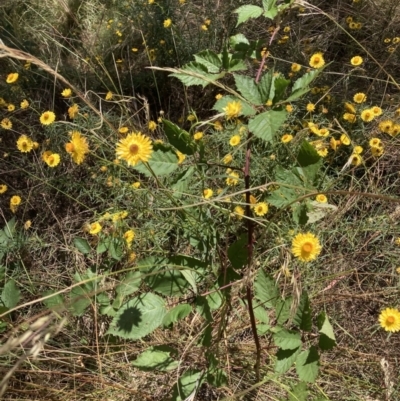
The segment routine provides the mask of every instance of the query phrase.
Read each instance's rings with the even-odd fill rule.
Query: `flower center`
[[[139,146],[137,144],[133,144],[129,146],[129,152],[134,155],[136,155],[137,154],[139,150]]]
[[[52,155],[48,157],[48,160],[51,165],[54,161],[54,155],[53,157]]]
[[[313,248],[313,245],[311,243],[307,242],[302,246],[302,250],[306,253],[311,253]]]
[[[387,323],[389,324],[393,324],[395,322],[395,318],[393,316],[389,316],[388,318],[387,316]]]
[[[74,151],[75,149],[74,145],[72,144],[74,143],[67,143],[65,146],[67,152],[71,152],[70,153]]]
[[[316,57],[314,61],[316,62],[314,63],[319,63],[320,62],[320,58],[318,57]]]

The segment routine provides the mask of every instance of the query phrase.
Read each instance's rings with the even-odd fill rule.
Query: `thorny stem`
[[[250,170],[251,148],[251,134],[249,131],[247,145],[245,167],[244,173],[246,194],[246,209],[248,238],[247,247],[247,274],[248,274],[246,286],[246,295],[252,331],[256,348],[256,358],[255,369],[257,382],[260,380],[260,367],[261,349],[257,331],[255,318],[253,309],[252,298],[251,280],[250,279],[253,254],[253,232],[254,226],[251,218],[250,199]]]

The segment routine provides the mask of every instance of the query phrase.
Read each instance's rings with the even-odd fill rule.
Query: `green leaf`
[[[206,379],[209,384],[214,387],[221,387],[227,385],[228,381],[226,372],[222,369],[212,369],[207,372],[207,377]]]
[[[260,305],[254,306],[253,311],[256,319],[262,323],[267,324],[269,324],[269,318],[268,311],[264,308]]]
[[[235,81],[236,86],[238,91],[242,94],[243,97],[251,103],[255,105],[262,105],[262,100],[260,95],[256,84],[253,78],[243,75],[233,74]]]
[[[296,359],[296,370],[300,380],[307,382],[313,383],[318,375],[319,365],[319,355],[316,347],[311,346],[309,350],[305,350],[298,355]]]
[[[307,214],[308,208],[306,203],[298,203],[294,205],[292,205],[292,216],[294,221],[299,225],[303,225],[307,224],[308,220],[308,216]]]
[[[273,99],[270,93],[270,98],[272,99],[274,104],[278,102],[284,98],[285,93],[286,89],[290,82],[291,81],[284,78],[284,77],[279,75],[273,80],[274,86],[274,95]]]
[[[196,309],[199,314],[208,322],[212,322],[213,320],[211,313],[210,307],[206,298],[202,296],[197,296],[196,299]]]
[[[188,304],[180,304],[173,308],[169,311],[167,313],[164,317],[162,323],[164,327],[168,327],[181,320],[188,316],[191,312],[192,311],[192,307]]]
[[[248,249],[247,245],[248,241],[248,237],[246,232],[239,237],[239,239],[229,246],[228,251],[228,256],[229,260],[234,268],[238,269],[242,269],[247,263],[248,259]]]
[[[138,271],[131,271],[127,273],[125,277],[122,281],[116,288],[116,294],[122,298],[132,294],[133,293],[137,291],[140,287],[142,278],[142,274]]]
[[[225,71],[229,69],[230,61],[231,57],[228,51],[226,44],[224,44],[222,55],[222,65]]]
[[[322,70],[320,69],[316,69],[306,73],[301,77],[296,80],[292,88],[292,94],[298,90],[302,90],[306,89],[309,85],[319,74]]]
[[[308,141],[304,140],[303,140],[300,147],[296,158],[298,163],[301,167],[305,167],[316,164],[317,163],[321,160],[321,158],[315,149]]]
[[[262,139],[267,142],[273,142],[276,132],[281,128],[287,117],[287,112],[283,110],[279,111],[272,110],[264,112],[249,120],[249,130],[256,136]]]
[[[300,333],[293,331],[283,329],[273,335],[274,342],[276,346],[284,350],[291,349],[295,349],[299,348],[302,344],[301,337]]]
[[[276,0],[270,0],[267,2],[271,4],[270,5],[268,9],[265,9],[263,16],[272,20],[278,15],[278,8],[275,6]],[[265,1],[264,2],[265,4]]]
[[[43,302],[47,308],[52,309],[52,308],[56,308],[64,303],[63,296],[62,298],[61,294],[57,294],[45,300],[43,300]],[[44,291],[43,296],[48,296],[54,293],[54,291],[53,290],[49,290],[45,292]]]
[[[221,113],[224,113],[224,109],[230,101],[231,102],[238,101],[241,103],[242,109],[240,114],[238,115],[250,116],[255,114],[256,112],[251,106],[235,97],[233,96],[227,95],[225,96],[224,96],[220,99],[214,104],[213,109]]]
[[[274,279],[270,275],[266,275],[263,270],[264,269],[259,269],[254,285],[254,297],[260,301],[265,308],[271,308],[275,306],[279,297],[279,292]]]
[[[250,44],[249,40],[241,33],[239,33],[235,35],[230,37],[229,42],[230,46],[236,50],[241,50],[243,49],[238,49],[235,47],[242,44],[250,46]]]
[[[14,308],[18,303],[20,299],[20,295],[21,293],[13,279],[9,279],[5,284],[1,295],[1,299],[6,307],[10,309]]]
[[[173,348],[166,345],[162,345],[158,346],[153,346],[146,350],[137,357],[137,359],[132,362],[132,365],[144,371],[153,371],[155,370],[168,372],[174,370],[179,366],[179,362],[173,359],[170,355],[177,356],[177,351]]]
[[[222,67],[222,62],[219,56],[214,52],[210,50],[205,50],[195,55],[194,56],[196,61],[204,65],[210,73],[218,73]]]
[[[269,324],[265,324],[261,323],[256,325],[257,333],[259,335],[265,335],[271,330],[271,326]]]
[[[179,69],[176,72],[169,75],[179,79],[183,84],[187,86],[200,85],[204,88],[210,83],[215,81],[221,78],[225,75],[225,71],[218,74],[210,74],[207,69],[203,64],[196,62],[191,62],[186,64],[183,69]]]
[[[148,162],[149,166],[156,176],[169,175],[178,168],[178,159],[176,153],[171,150],[165,152],[161,150],[156,150],[158,151],[153,152],[151,158]],[[153,176],[145,164],[141,163],[133,167],[135,170],[143,174],[148,177],[152,177]]]
[[[71,291],[71,296],[70,309],[73,315],[76,316],[82,316],[88,306],[91,305],[91,298],[88,294],[86,290],[83,288],[78,286],[78,287],[73,288]]]
[[[283,300],[282,299],[278,299],[275,309],[276,313],[277,323],[278,324],[280,325],[284,323],[289,319],[292,302],[293,301],[292,296],[289,296]]]
[[[180,198],[186,193],[188,189],[193,175],[196,169],[192,166],[182,173],[176,178],[175,182],[171,184],[171,189],[173,192],[173,196],[176,198]]]
[[[327,203],[322,203],[314,201],[310,201],[311,210],[307,211],[308,221],[310,224],[322,219],[326,216],[332,213],[337,211],[338,207],[334,205]]]
[[[107,333],[127,339],[137,340],[144,337],[152,332],[161,325],[166,312],[164,302],[162,298],[152,293],[146,293],[146,294],[138,296],[130,300],[121,307],[112,321]]]
[[[3,230],[4,234],[6,235],[8,239],[12,240],[14,237],[16,229],[16,218],[14,217],[7,222]]]
[[[245,62],[241,60],[237,59],[232,59],[229,64],[228,72],[242,71],[247,70],[247,66]],[[248,114],[251,115],[253,114]]]
[[[164,118],[163,123],[164,131],[170,143],[177,149],[184,154],[189,155],[193,155],[196,149],[196,145],[192,139],[189,133],[170,121],[165,119]]]
[[[96,248],[96,252],[98,255],[103,253],[107,251],[109,249],[112,239],[109,237],[105,237],[101,238]]]
[[[309,92],[310,90],[309,88],[305,88],[303,89],[299,89],[291,93],[291,94],[287,99],[286,97],[285,101],[290,102],[294,101],[298,99],[304,95],[305,94]]]
[[[336,340],[332,325],[330,323],[328,317],[325,312],[321,312],[318,318],[318,326],[320,335],[319,338],[319,346],[321,350],[329,350],[333,349],[336,345]]]
[[[265,74],[264,74],[259,82],[258,87],[262,102],[264,103],[270,99],[270,94],[273,78],[274,71],[271,69]]]
[[[312,328],[312,320],[310,303],[309,298],[307,292],[303,291],[300,297],[299,304],[297,308],[296,312],[293,318],[293,324],[300,328],[301,330],[305,331],[310,332]]]
[[[223,295],[215,286],[211,288],[211,291],[216,291],[206,296],[207,300],[207,301],[210,307],[210,310],[215,310],[219,309],[223,302]]]
[[[260,7],[252,5],[244,5],[235,10],[236,11],[233,12],[238,14],[238,21],[236,25],[236,27],[242,23],[252,18],[257,18],[262,15],[263,11],[264,10]]]
[[[113,238],[110,243],[109,250],[109,254],[111,257],[113,259],[118,261],[121,260],[121,259],[123,255],[123,246],[122,241],[121,241],[117,238]]]
[[[305,382],[300,382],[294,386],[288,396],[288,401],[306,401],[307,399],[308,394],[307,385]]]
[[[91,252],[91,248],[87,240],[83,238],[79,237],[77,237],[73,239],[74,245],[81,253],[86,254],[90,253]]]
[[[283,374],[289,370],[296,360],[297,357],[300,352],[301,348],[300,347],[296,349],[287,349],[289,350],[278,349],[276,356],[277,358],[275,365],[275,372]]]
[[[188,370],[179,378],[177,383],[173,387],[173,392],[172,397],[169,401],[183,401],[191,399],[187,397],[193,395],[201,385],[204,379],[202,371],[197,370]],[[191,398],[195,400],[195,397]]]

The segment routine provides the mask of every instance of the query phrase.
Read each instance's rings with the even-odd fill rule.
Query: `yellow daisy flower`
[[[391,308],[387,308],[382,311],[381,312],[379,316],[379,323],[382,328],[386,331],[391,332],[395,332],[400,331],[400,311],[397,309]]]
[[[239,145],[241,140],[241,139],[240,135],[235,135],[230,138],[229,144],[234,147],[235,146]]]
[[[237,206],[234,208],[234,212],[233,216],[237,218],[239,220],[241,220],[243,217],[245,213],[245,211],[241,206]]]
[[[55,116],[54,112],[50,111],[47,111],[43,113],[42,114],[40,117],[40,121],[42,125],[48,125],[52,124],[55,120],[56,116]]]
[[[308,262],[313,260],[317,258],[320,253],[322,249],[318,238],[313,234],[308,232],[306,233],[300,233],[295,236],[292,242],[292,252],[296,258],[304,262]]]
[[[351,141],[348,135],[346,134],[342,134],[340,138],[341,143],[346,146],[350,145]]]
[[[225,113],[228,120],[233,118],[237,118],[240,114],[242,109],[242,105],[240,101],[235,101],[231,102],[228,102],[227,105],[223,110]]]
[[[6,118],[5,118],[1,120],[0,124],[2,128],[8,130],[12,129],[12,123],[10,119]]]
[[[313,54],[310,59],[309,64],[312,67],[317,69],[321,68],[325,65],[325,61],[323,57],[322,53],[318,52],[318,53]]]
[[[78,115],[79,111],[79,106],[77,104],[73,104],[72,106],[68,108],[68,112],[70,120],[71,119],[73,119]]]
[[[283,143],[287,143],[293,140],[293,135],[287,134],[283,135],[281,138],[281,142]]]
[[[365,122],[369,122],[373,120],[375,116],[371,110],[372,109],[364,109],[361,113],[361,119]]]
[[[129,230],[124,233],[123,237],[128,247],[130,247],[135,237],[135,234],[133,230]]]
[[[157,123],[151,120],[151,121],[148,122],[148,128],[150,131],[154,131],[157,127]]]
[[[56,167],[60,162],[61,159],[59,154],[55,153],[51,153],[44,160],[47,165],[52,168]]]
[[[228,154],[224,156],[223,161],[224,164],[228,164],[232,162],[233,158],[231,154]]]
[[[291,71],[293,72],[297,72],[301,70],[301,65],[296,63],[293,63],[291,66]]]
[[[3,184],[0,184],[0,194],[1,194],[5,193],[8,189],[7,185]]]
[[[17,73],[11,73],[7,75],[6,82],[9,84],[14,83],[18,80],[19,74]]]
[[[176,151],[176,153],[178,157],[178,164],[180,164],[186,159],[186,155],[179,151]]]
[[[203,190],[203,197],[204,199],[208,199],[212,197],[213,195],[213,190],[208,188]]]
[[[367,98],[367,96],[363,93],[356,93],[353,98],[353,100],[354,102],[359,104],[365,102]]]
[[[322,203],[327,203],[328,201],[327,197],[323,194],[318,194],[315,199],[317,202]]]
[[[355,166],[359,166],[362,162],[362,158],[359,154],[355,154],[355,153],[350,156],[350,161],[351,165]]]
[[[353,66],[358,66],[362,64],[363,62],[363,58],[359,56],[355,56],[353,57],[352,57],[350,61]]]
[[[101,224],[99,222],[95,222],[91,224],[90,223],[89,232],[92,235],[97,235],[100,231],[101,233],[102,228]]]
[[[71,156],[74,162],[79,165],[84,161],[86,155],[89,151],[89,147],[86,138],[82,136],[80,132],[76,131],[73,131],[70,133],[71,137],[71,141],[65,144],[65,149]]]
[[[18,207],[21,203],[22,201],[20,196],[16,195],[15,195],[10,198],[10,211],[11,209],[12,213],[16,213]]]
[[[64,98],[68,98],[72,96],[72,90],[69,88],[65,88],[61,93],[61,94]]]
[[[258,202],[260,203],[256,203],[254,207],[254,213],[258,216],[263,216],[268,213],[268,204],[264,202]]]
[[[194,140],[198,141],[202,139],[203,137],[203,132],[196,132],[193,136]]]
[[[128,165],[134,166],[140,162],[147,162],[151,157],[153,150],[152,144],[150,139],[139,132],[140,133],[133,133],[128,135],[124,138],[120,140],[118,144],[117,143],[116,154],[118,159],[122,159],[126,161]]]
[[[111,100],[113,97],[113,93],[110,91],[109,91],[106,93],[105,100]]]
[[[165,20],[163,24],[164,28],[169,28],[171,26],[172,22],[172,20],[168,18],[168,19]]]
[[[29,107],[29,103],[25,98],[20,104],[21,109],[27,109]]]
[[[25,135],[22,135],[18,138],[17,143],[17,147],[20,152],[25,153],[30,152],[33,148],[33,142],[30,138]]]

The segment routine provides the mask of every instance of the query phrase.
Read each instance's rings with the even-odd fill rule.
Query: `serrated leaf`
[[[276,313],[277,323],[278,324],[280,325],[284,323],[289,319],[292,302],[293,300],[291,295],[283,300],[282,299],[278,299],[275,309]]]
[[[189,401],[189,396],[194,395],[199,387],[200,387],[204,380],[203,373],[198,370],[188,370],[179,378],[177,383],[173,387],[173,392],[172,397],[169,401]],[[193,396],[192,399],[196,399]]]
[[[270,275],[266,275],[262,269],[260,269],[257,274],[257,276],[254,285],[254,297],[261,302],[262,306],[266,308],[271,308],[275,306],[277,302],[279,296],[279,292],[274,279]]]
[[[224,113],[224,109],[230,101],[231,102],[235,102],[239,101],[240,102],[242,107],[241,112],[239,115],[250,116],[255,114],[256,112],[251,106],[244,102],[233,96],[227,95],[228,96],[224,96],[220,99],[214,104],[213,109],[221,113]]]
[[[186,155],[192,155],[196,150],[196,144],[192,139],[189,133],[170,121],[165,119],[164,118],[163,123],[164,131],[170,143],[177,149],[181,152]]]
[[[238,269],[242,269],[247,263],[248,255],[248,246],[247,248],[248,237],[246,233],[240,236],[239,239],[229,246],[228,251],[228,256],[229,260],[234,268]]]
[[[96,252],[98,255],[103,253],[107,251],[109,249],[111,242],[112,239],[109,237],[104,237],[102,238],[101,238],[96,248]]]
[[[222,62],[218,55],[214,52],[210,50],[205,50],[195,55],[194,56],[196,61],[204,65],[210,73],[218,73],[222,67]]]
[[[192,166],[182,173],[176,178],[175,182],[171,184],[171,188],[173,192],[173,196],[176,198],[181,198],[187,191],[193,175],[196,169]]]
[[[292,94],[298,90],[300,89],[302,90],[307,88],[310,84],[319,74],[322,70],[320,69],[316,69],[306,73],[301,77],[296,80],[292,88]]]
[[[210,307],[206,298],[202,296],[197,296],[196,299],[196,309],[199,314],[205,319],[209,322],[213,321],[212,320],[212,317]]]
[[[329,214],[337,211],[338,207],[334,205],[327,203],[322,203],[314,201],[310,201],[311,208],[312,209],[307,212],[308,220],[309,223],[313,223],[319,220],[320,220]]]
[[[278,349],[277,353],[276,355],[277,359],[275,363],[275,372],[283,374],[284,373],[288,371],[292,366],[296,360],[301,348],[300,347],[296,349],[287,349],[289,350]]]
[[[121,282],[116,288],[116,293],[123,298],[124,297],[130,295],[135,292],[139,289],[141,284],[142,276],[141,272],[137,271],[131,271],[127,273],[125,277]]]
[[[13,279],[9,279],[5,284],[1,295],[1,299],[4,305],[5,306],[10,309],[14,308],[18,303],[20,299],[20,295],[21,293]]]
[[[295,223],[299,225],[303,225],[307,224],[308,220],[308,216],[307,214],[308,208],[306,203],[298,203],[294,205],[292,205],[292,217]]]
[[[336,345],[336,340],[332,325],[330,323],[328,317],[325,312],[321,312],[318,318],[318,326],[320,335],[319,338],[319,345],[320,349],[325,350],[329,350],[333,349]]]
[[[155,294],[149,293],[145,294],[134,298],[130,300],[121,307],[112,321],[107,333],[127,339],[137,340],[144,337],[152,332],[161,325],[166,312],[163,299]]]
[[[299,348],[302,344],[301,337],[300,333],[284,329],[281,330],[273,335],[274,342],[276,346],[284,350],[290,349],[294,349]]]
[[[71,296],[70,309],[73,315],[76,316],[82,316],[85,311],[87,307],[91,305],[91,297],[90,297],[85,289],[81,287],[76,287],[71,290]]]
[[[300,380],[307,382],[313,383],[318,375],[319,367],[319,356],[317,348],[312,345],[309,350],[305,350],[298,355],[296,359],[296,370]]]
[[[305,382],[300,382],[294,386],[288,396],[288,401],[306,401],[307,399],[308,394],[307,385]]]
[[[182,275],[191,286],[194,293],[197,294],[197,285],[196,281],[197,279],[197,275],[195,271],[183,269],[180,271]]]
[[[236,11],[233,12],[238,14],[238,21],[236,25],[236,27],[242,23],[252,18],[257,18],[262,15],[263,11],[264,10],[260,7],[252,5],[244,5],[235,10]]]
[[[269,316],[267,310],[260,304],[261,305],[254,306],[253,310],[255,318],[262,323],[267,324],[269,324]]]
[[[278,102],[283,99],[286,89],[290,82],[291,81],[284,78],[284,77],[279,75],[278,77],[277,75],[273,81],[274,87],[274,96],[272,97],[270,93],[270,98],[272,99],[274,104]]]
[[[215,81],[221,78],[225,75],[225,71],[218,74],[212,74],[208,73],[207,68],[201,64],[197,62],[190,62],[184,66],[184,68],[178,70],[170,75],[179,79],[184,85],[188,86],[199,85],[204,88],[210,83]]]
[[[229,72],[242,71],[247,70],[247,66],[245,62],[243,60],[237,59],[231,59],[229,63],[229,67],[228,70]]]
[[[303,291],[300,297],[299,303],[295,314],[293,318],[293,324],[300,328],[301,330],[305,331],[310,332],[312,328],[312,320],[310,303],[309,298],[307,292]]]
[[[305,167],[316,164],[317,162],[321,160],[321,156],[319,155],[315,149],[315,147],[311,145],[308,141],[304,140],[303,140],[300,147],[296,158],[298,163],[301,167]]]
[[[222,305],[223,301],[223,295],[215,286],[211,288],[211,291],[213,291],[211,294],[207,295],[207,301],[211,310],[217,310]]]
[[[272,110],[264,112],[249,120],[249,129],[254,135],[263,140],[267,142],[273,142],[277,131],[281,128],[287,117],[287,112],[283,110],[279,111]]]
[[[173,348],[166,345],[157,346],[151,347],[140,354],[132,363],[132,365],[144,371],[155,371],[153,370],[169,372],[177,368],[179,364],[179,362],[173,359],[171,356],[177,356],[177,351]]]
[[[240,33],[230,37],[229,42],[230,46],[236,50],[243,50],[241,49],[236,49],[236,46],[240,44],[250,45],[250,43],[248,39],[246,38],[244,34]]]
[[[270,99],[270,95],[274,72],[272,68],[270,71],[263,75],[259,82],[258,87],[262,102],[264,103]]]
[[[256,84],[253,78],[243,75],[233,74],[237,90],[241,93],[243,97],[251,103],[255,105],[262,105],[262,100],[260,95]]]
[[[123,253],[123,246],[122,241],[121,241],[117,238],[113,238],[111,242],[108,250],[109,250],[109,254],[111,257],[113,259],[118,261],[121,260]]]
[[[176,153],[171,150],[165,152],[161,150],[156,150],[158,151],[153,152],[151,158],[148,162],[149,166],[156,176],[161,176],[170,174],[178,168],[178,159]],[[133,167],[135,170],[143,174],[148,177],[152,177],[153,175],[146,166],[142,163],[141,163]]]
[[[297,90],[292,92],[290,96],[287,98],[286,99],[287,102],[291,102],[296,100],[300,98],[304,95],[310,91],[310,89],[309,88],[305,88],[303,89],[297,89]]]
[[[192,311],[192,307],[188,304],[180,304],[173,308],[169,311],[167,313],[164,317],[162,323],[164,327],[168,327],[181,320],[188,316],[191,312]]]
[[[90,253],[91,252],[91,248],[87,240],[83,238],[79,237],[77,237],[73,239],[74,245],[81,253],[86,254]]]
[[[55,295],[47,299],[43,300],[43,302],[47,308],[52,309],[52,308],[56,308],[64,303],[63,298],[60,293]],[[50,290],[47,291],[43,293],[43,296],[48,296],[54,293],[54,291]]]

